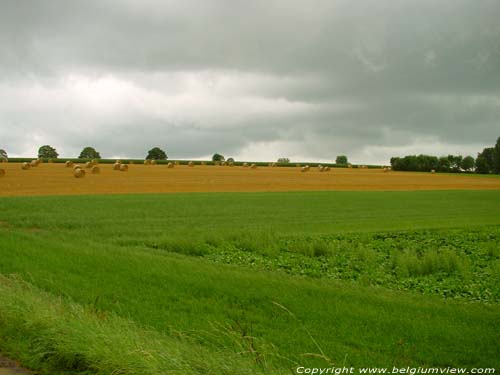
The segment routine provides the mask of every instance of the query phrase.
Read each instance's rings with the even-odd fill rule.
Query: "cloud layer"
[[[337,154],[347,154],[354,163],[387,163],[390,156],[421,152],[474,154],[500,136],[500,7],[497,0],[471,1],[463,0],[423,1],[383,0],[239,1],[138,1],[111,0],[75,1],[53,0],[49,2],[5,0],[0,5],[0,146],[12,155],[33,156],[40,144],[53,144],[63,156],[76,156],[83,147],[93,145],[103,156],[142,157],[149,148],[160,145],[173,158],[202,158],[218,152],[241,159],[265,161],[287,156],[294,160],[333,160]]]

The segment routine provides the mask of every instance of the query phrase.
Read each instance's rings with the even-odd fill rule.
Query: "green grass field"
[[[500,191],[443,191],[439,192],[343,192],[135,195],[0,198],[0,274],[0,345],[0,349],[45,374],[290,374],[298,366],[433,366],[500,367]]]

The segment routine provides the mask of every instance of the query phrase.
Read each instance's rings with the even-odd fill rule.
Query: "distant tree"
[[[402,161],[401,157],[393,157],[390,159],[391,169],[392,169],[396,171],[403,170],[401,169],[402,165]]]
[[[437,169],[442,172],[449,172],[451,168],[451,164],[450,160],[447,156],[443,156],[438,159],[438,167]]]
[[[437,157],[435,156],[421,154],[419,155],[410,155],[402,157],[394,157],[390,159],[392,169],[402,171],[414,171],[427,172],[438,169],[439,161]]]
[[[167,154],[163,150],[158,147],[154,147],[153,149],[149,150],[147,155],[146,158],[148,160],[167,160],[168,158]]]
[[[281,163],[285,164],[290,163],[290,159],[288,158],[279,158],[277,161],[277,163]]]
[[[347,156],[343,155],[338,155],[336,158],[336,164],[348,164],[348,160]]]
[[[474,169],[475,163],[475,159],[471,156],[467,156],[462,159],[460,167],[465,171],[471,171]]]
[[[100,153],[96,151],[93,147],[85,147],[81,152],[79,158],[82,159],[99,159],[101,158]]]
[[[485,148],[482,152],[478,154],[478,156],[476,160],[476,172],[485,174],[492,173],[494,169],[495,155],[495,148],[491,147],[489,148]]]
[[[234,158],[231,157],[227,159],[227,162],[230,163],[234,163],[235,162]]]
[[[8,160],[8,155],[6,151],[2,149],[0,149],[0,160]]]
[[[449,164],[450,166],[450,170],[456,172],[460,171],[461,166],[463,157],[460,155],[454,156],[456,155],[448,155]]]
[[[217,162],[225,161],[225,159],[223,155],[216,153],[212,156],[212,161],[219,161]]]
[[[493,169],[496,174],[500,173],[500,137],[499,137],[494,148]]]
[[[38,151],[38,156],[39,158],[52,159],[58,158],[59,154],[57,153],[56,149],[52,147],[49,145],[43,145],[45,146],[41,146]]]

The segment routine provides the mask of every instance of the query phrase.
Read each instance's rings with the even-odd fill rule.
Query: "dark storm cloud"
[[[385,162],[392,154],[421,148],[438,154],[454,151],[469,153],[492,142],[499,135],[500,90],[500,3],[496,0],[475,1],[459,0],[429,1],[374,0],[360,1],[263,1],[125,1],[121,0],[65,1],[2,0],[0,8],[0,148],[7,148],[13,154],[30,154],[40,142],[55,142],[69,156],[87,145],[98,145],[106,155],[143,156],[145,148],[161,143],[173,157],[203,157],[216,151],[244,157],[256,151],[255,158],[291,157],[333,159],[337,153],[346,153],[361,162]]]

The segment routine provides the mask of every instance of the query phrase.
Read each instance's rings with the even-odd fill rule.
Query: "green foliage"
[[[469,172],[473,170],[475,166],[475,159],[471,156],[467,156],[463,158],[463,159],[460,166],[463,170]]]
[[[224,156],[220,154],[216,153],[212,156],[212,161],[215,162],[220,162],[225,160]]]
[[[146,155],[146,160],[167,160],[168,158],[167,154],[163,150],[158,147],[154,147],[153,149],[149,150],[147,156]]]
[[[287,164],[290,163],[290,159],[288,158],[278,158],[277,163],[283,164]]]
[[[38,156],[39,158],[48,159],[57,159],[59,155],[56,150],[56,149],[49,145],[43,145],[45,146],[41,146],[38,151]]]
[[[478,154],[476,161],[476,172],[485,174],[493,173],[494,169],[495,157],[495,148],[491,147],[489,148],[485,148],[482,152]]]
[[[496,262],[500,262],[500,226],[468,230],[462,229],[447,230],[388,232],[382,232],[370,234],[348,234],[338,235],[274,237],[254,235],[255,247],[242,246],[239,241],[221,239],[215,244],[201,242],[197,246],[204,249],[205,257],[216,263],[244,265],[256,269],[281,271],[289,274],[319,278],[353,281],[364,280],[364,284],[399,290],[409,290],[420,293],[437,295],[450,298],[460,298],[500,304],[500,289],[497,284]]]
[[[416,171],[427,172],[431,170],[436,170],[442,172],[459,172],[464,171],[469,172],[475,169],[477,173],[487,174],[492,173],[500,173],[500,137],[498,137],[495,147],[484,148],[475,161],[472,156],[463,157],[459,155],[453,155],[443,156],[438,158],[434,156],[424,155],[411,155],[403,157],[393,157],[390,161],[392,169],[400,171]]]
[[[2,149],[0,149],[0,159],[3,160],[8,160],[8,155],[6,151]]]
[[[493,165],[493,169],[495,173],[500,174],[500,136],[497,140],[494,150]]]
[[[85,147],[81,152],[79,156],[79,159],[99,159],[101,158],[100,153],[96,151],[93,147]]]
[[[343,164],[348,164],[348,160],[347,156],[343,155],[338,155],[336,158],[336,162],[334,163],[339,164],[345,165]]]
[[[231,157],[227,159],[227,162],[230,163],[234,163],[235,162],[234,158]]]
[[[426,155],[420,154],[422,155],[411,155],[400,158],[401,157],[393,157],[390,161],[392,169],[398,171],[413,171],[428,172],[432,170],[437,170],[440,166],[440,162],[441,160],[434,156]],[[442,160],[448,165],[448,158],[446,157]],[[446,170],[449,170],[448,166]]]

